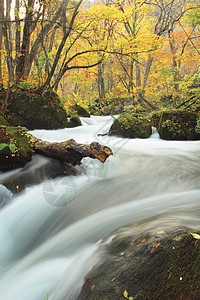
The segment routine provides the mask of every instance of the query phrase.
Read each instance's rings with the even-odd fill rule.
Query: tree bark
[[[32,138],[34,142],[34,149],[36,153],[49,157],[56,159],[62,162],[65,162],[72,165],[80,165],[81,163],[82,158],[87,157],[100,160],[103,164],[105,162],[107,158],[111,155],[113,155],[112,151],[109,147],[100,145],[99,143],[95,142],[91,143],[90,145],[80,144],[76,143],[76,141],[72,139],[62,142],[57,143],[53,143],[45,141],[38,139],[33,136],[32,137]]]

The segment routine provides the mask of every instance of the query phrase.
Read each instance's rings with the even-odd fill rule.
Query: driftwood
[[[34,144],[34,148],[35,152],[43,155],[49,157],[54,158],[62,162],[65,162],[72,165],[77,165],[81,164],[81,160],[85,157],[89,157],[95,159],[95,158],[99,160],[104,163],[109,156],[113,155],[112,151],[109,147],[100,145],[99,143],[95,142],[92,143],[88,145],[75,143],[77,142],[76,141],[72,139],[62,142],[55,143],[44,141],[40,139],[38,139],[33,136],[32,135],[32,139]]]

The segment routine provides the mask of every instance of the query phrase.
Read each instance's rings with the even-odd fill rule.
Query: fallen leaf
[[[96,285],[92,285],[91,290],[92,292],[94,290],[95,286]]]
[[[128,296],[128,292],[125,290],[123,294],[126,299]]]
[[[157,234],[164,234],[164,230],[160,230],[162,231],[158,231]]]
[[[154,248],[157,248],[160,244],[161,243],[153,242],[153,244],[152,244]]]
[[[117,279],[115,278],[114,278],[110,281],[113,282]]]
[[[200,240],[200,235],[196,234],[190,233],[195,239]]]
[[[86,288],[90,280],[90,278],[88,278],[85,280],[84,287],[85,288]]]
[[[144,239],[141,243],[143,243],[147,241],[149,239],[146,239],[148,238]]]
[[[131,241],[131,245],[135,242],[137,238],[136,238]]]

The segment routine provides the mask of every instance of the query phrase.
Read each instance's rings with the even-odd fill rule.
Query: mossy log
[[[107,146],[103,146],[96,142],[94,142],[88,145],[75,143],[77,142],[76,141],[72,139],[62,142],[57,142],[59,143],[53,142],[49,142],[38,139],[33,136],[32,137],[35,152],[45,156],[57,159],[57,160],[71,164],[75,166],[81,164],[81,160],[85,157],[89,157],[95,159],[95,158],[99,160],[104,163],[109,156],[113,154],[111,149]]]

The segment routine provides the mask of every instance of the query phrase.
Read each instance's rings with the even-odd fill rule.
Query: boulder
[[[132,138],[147,138],[151,135],[152,131],[150,120],[143,114],[141,113],[123,113],[116,119],[114,121],[110,129],[110,135],[115,135],[123,137]]]
[[[95,300],[104,299],[108,300],[119,299],[135,299],[139,300],[146,299],[152,299],[156,300],[165,299],[199,299],[200,291],[199,283],[200,269],[200,251],[199,232],[196,232],[197,239],[188,231],[184,229],[178,229],[178,230],[166,233],[162,232],[141,234],[137,236],[122,237],[116,236],[111,243],[107,247],[107,252],[97,266],[96,266],[86,275],[84,284],[78,299],[83,300]]]
[[[29,129],[54,129],[68,127],[68,121],[67,123],[68,116],[66,111],[63,107],[59,98],[58,95],[52,92],[51,93],[41,94],[41,92],[36,90],[30,90],[12,89],[9,96],[8,101],[8,105],[4,115],[10,125],[15,126],[23,126]],[[0,101],[2,102],[5,97],[6,92],[5,90],[1,92]]]
[[[193,113],[194,112],[179,110],[168,110],[166,111],[159,111],[152,114],[151,121],[152,126],[156,127],[161,138],[161,139],[170,140],[196,140],[200,139],[200,134],[198,133],[196,129],[197,123],[197,114]]]

